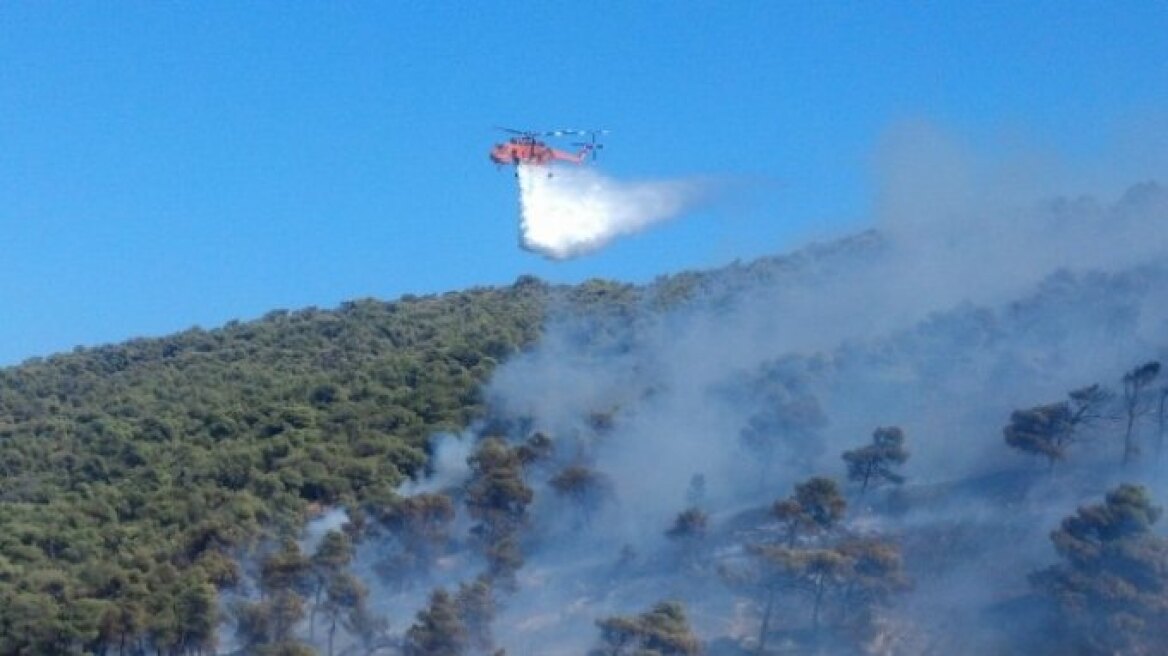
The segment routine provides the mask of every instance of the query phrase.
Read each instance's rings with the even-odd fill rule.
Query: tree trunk
[[[817,634],[820,628],[820,613],[825,585],[822,579],[815,582],[815,592],[813,610],[813,628]]]
[[[337,623],[336,615],[333,616],[328,636],[328,656],[333,656],[334,652],[334,639]]]
[[[765,653],[765,647],[767,638],[769,631],[769,626],[773,608],[775,593],[774,588],[768,587],[767,592],[766,604],[760,629],[758,643],[758,649],[757,653],[761,656]]]
[[[314,642],[315,620],[316,613],[320,603],[321,594],[324,587],[324,581],[318,581],[316,590],[314,596],[314,600],[310,611],[308,620],[309,626],[309,643]]]
[[[1126,426],[1124,442],[1123,465],[1128,464],[1134,455],[1135,448],[1133,441],[1133,432],[1135,416],[1134,410],[1129,410]]]
[[[1157,415],[1157,458],[1162,457],[1164,444],[1166,399],[1168,401],[1168,393],[1161,391],[1159,399],[1159,403]]]

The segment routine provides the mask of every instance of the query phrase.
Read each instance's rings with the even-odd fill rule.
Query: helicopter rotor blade
[[[536,133],[532,131],[528,131],[498,126],[496,126],[496,129],[505,132],[513,134],[532,137],[536,135]]]

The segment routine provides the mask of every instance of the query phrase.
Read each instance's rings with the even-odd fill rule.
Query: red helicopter
[[[590,154],[594,160],[597,151],[604,146],[597,142],[597,136],[609,132],[605,130],[557,130],[545,132],[526,131],[507,128],[497,128],[513,135],[507,142],[495,144],[489,154],[490,160],[500,165],[515,165],[526,164],[545,165],[555,161],[562,161],[579,164],[585,162]],[[580,149],[574,153],[550,147],[539,137],[561,137],[567,135],[589,136],[589,141],[573,143]]]

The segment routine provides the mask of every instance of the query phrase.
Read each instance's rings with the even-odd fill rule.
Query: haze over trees
[[[386,303],[360,300],[331,311],[274,312],[256,321],[59,355],[0,371],[0,654],[329,654],[339,656],[526,653],[703,653],[713,656],[790,653],[1153,653],[1162,625],[1161,463],[1142,454],[1162,437],[1167,394],[1149,364],[1162,360],[1168,265],[1142,260],[1127,268],[1091,270],[1086,249],[1069,269],[1032,277],[976,255],[977,272],[1003,276],[991,293],[930,299],[897,294],[895,280],[916,280],[897,245],[872,234],[711,272],[678,274],[642,286],[602,281],[557,288],[528,277],[511,286]],[[1123,212],[1072,203],[1049,212],[1107,218],[1112,232],[1160,196],[1143,188],[1122,201]],[[1010,454],[1013,449],[1058,467],[1053,475]],[[1060,249],[1028,246],[1027,266]],[[864,445],[855,439],[895,416]],[[912,478],[902,474],[911,435]],[[966,253],[942,248],[944,265]],[[1052,241],[1075,228],[1061,220]]]
[[[1051,536],[1051,541],[1062,562],[1033,574],[1031,583],[1058,606],[1060,632],[1067,649],[1089,648],[1092,653],[1152,654],[1163,651],[1163,638],[1168,629],[1168,539],[1153,532],[1153,526],[1162,516],[1162,509],[1153,503],[1144,487],[1124,484],[1107,493],[1103,503],[1082,507],[1074,514],[1064,519]]]

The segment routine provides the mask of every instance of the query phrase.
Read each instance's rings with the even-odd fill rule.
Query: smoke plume
[[[403,485],[399,494],[447,493],[457,515],[431,569],[405,582],[380,576],[378,563],[403,552],[402,541],[388,532],[362,543],[355,566],[371,589],[371,608],[388,618],[399,641],[437,586],[452,592],[484,570],[467,510],[467,456],[477,437],[503,437],[517,447],[536,434],[550,438],[551,453],[524,473],[535,498],[515,539],[524,559],[511,589],[498,593],[493,642],[513,654],[576,655],[597,644],[599,618],[642,612],[661,599],[680,600],[710,656],[790,652],[813,631],[821,654],[1039,653],[1025,643],[1040,625],[1025,626],[1042,608],[1031,595],[1028,575],[1057,561],[1048,533],[1077,506],[1096,502],[1119,481],[1143,482],[1163,504],[1168,488],[1152,446],[1168,425],[1147,417],[1135,427],[1148,455],[1127,467],[1118,462],[1123,426],[1102,416],[1054,469],[1005,445],[1002,429],[1014,410],[1063,400],[1069,391],[1093,384],[1116,390],[1131,367],[1168,354],[1168,189],[1142,182],[1119,194],[1064,196],[1003,191],[998,180],[938,146],[936,135],[909,135],[880,158],[881,191],[874,231],[710,274],[663,277],[613,317],[554,303],[540,343],[502,364],[482,393],[491,420],[461,438],[436,437],[429,478]],[[785,591],[770,625],[763,618],[770,604],[728,584],[724,572],[743,559],[749,545],[777,540],[771,506],[813,475],[836,479],[849,497],[844,530],[856,536],[879,534],[897,542],[912,586],[875,611],[868,642],[856,644],[842,623],[819,628],[804,599]],[[557,260],[580,255],[688,209],[705,192],[702,184],[679,182],[623,184],[590,171],[520,168],[523,246]],[[866,490],[849,481],[841,453],[862,446],[881,425],[902,428],[912,457],[901,471],[908,481],[894,489]],[[592,499],[564,494],[555,477],[573,468],[590,470],[601,483]],[[688,507],[704,511],[709,526],[693,541],[679,540],[671,527]],[[774,635],[768,652],[758,642],[768,631]]]
[[[679,215],[691,208],[706,195],[708,185],[704,182],[689,180],[622,182],[606,177],[591,169],[548,168],[519,165],[517,171],[521,197],[521,246],[555,260],[564,260],[597,251],[621,236],[632,234]]]

